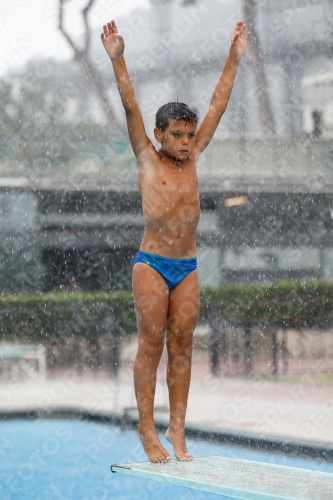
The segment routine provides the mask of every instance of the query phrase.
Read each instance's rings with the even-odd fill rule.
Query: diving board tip
[[[113,473],[123,473],[194,489],[226,496],[241,500],[333,500],[333,474],[297,468],[218,456],[199,457],[189,462],[182,462],[175,460],[165,463],[156,463],[146,462],[123,464],[114,464],[110,467]]]

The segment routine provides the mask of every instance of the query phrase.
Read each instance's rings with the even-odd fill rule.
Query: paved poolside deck
[[[238,378],[212,377],[207,363],[194,363],[187,416],[187,425],[193,428],[207,429],[222,432],[246,434],[268,439],[291,440],[326,446],[333,448],[333,384],[320,382],[315,377],[305,376],[284,382],[265,379],[242,379]],[[86,373],[79,376],[71,369],[45,379],[37,374],[18,380],[0,380],[0,414],[18,411],[45,411],[54,409],[71,410],[81,410],[121,416],[125,414],[133,418],[137,418],[137,413],[132,380],[132,368],[124,366],[117,380],[113,380],[102,374],[98,376]],[[167,424],[168,419],[168,400],[165,379],[165,366],[159,370],[156,394],[156,421]]]

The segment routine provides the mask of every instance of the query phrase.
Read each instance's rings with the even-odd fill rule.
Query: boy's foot
[[[165,436],[168,441],[172,443],[174,451],[175,457],[180,461],[190,461],[194,459],[194,458],[188,451],[186,446],[184,433],[183,431],[177,432],[171,432],[170,428],[168,428],[165,433]]]
[[[152,430],[145,432],[139,430],[139,436],[145,452],[149,460],[154,463],[164,463],[170,461],[171,457],[168,451],[164,447],[160,441],[155,431]]]

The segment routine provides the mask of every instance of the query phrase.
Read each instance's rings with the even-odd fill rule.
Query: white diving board
[[[181,462],[177,460],[173,460],[167,463],[156,463],[146,462],[123,464],[115,464],[111,466],[111,471],[133,475],[176,485],[243,500],[333,500],[333,474],[309,470],[238,459],[234,459],[218,456],[198,457],[189,462]]]

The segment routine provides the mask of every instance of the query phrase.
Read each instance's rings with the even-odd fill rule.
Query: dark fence
[[[313,280],[301,282],[286,281],[266,284],[237,285],[206,289],[202,299],[202,317],[206,318],[211,330],[210,348],[212,373],[217,376],[220,372],[231,375],[240,375],[269,374],[275,376],[279,373],[287,373],[289,366],[298,364],[298,371],[302,370],[311,371],[311,363],[315,364],[318,357],[318,349],[314,356],[303,356],[305,363],[295,363],[293,354],[288,348],[288,339],[292,334],[291,329],[302,332],[312,330],[324,332],[331,328],[333,311],[333,284]],[[328,370],[333,363],[327,363]]]

